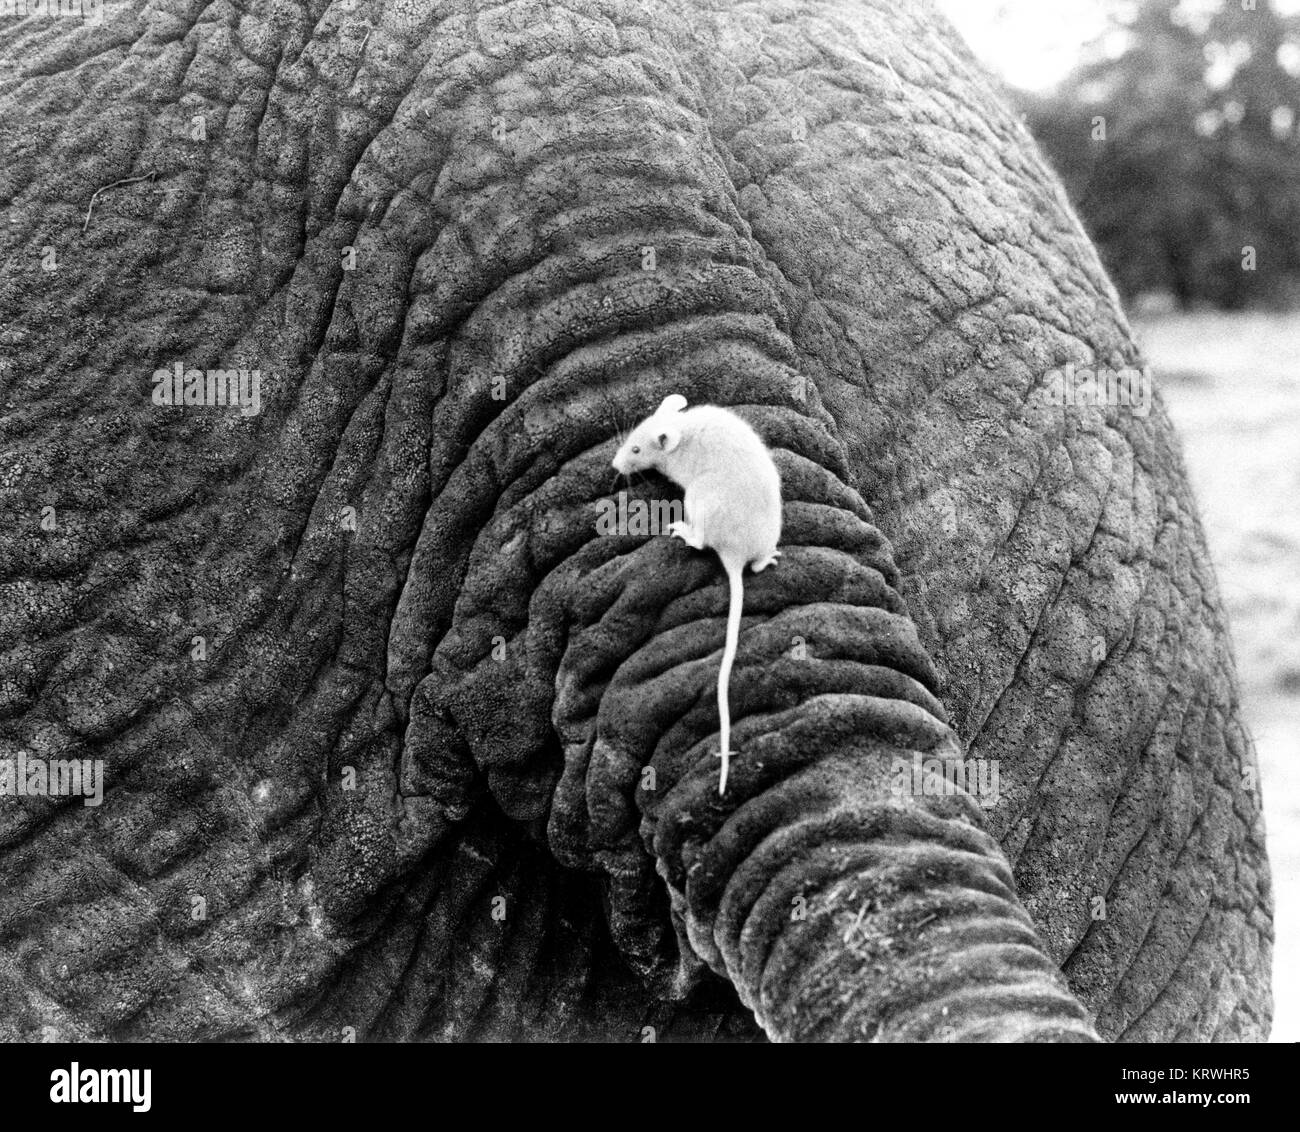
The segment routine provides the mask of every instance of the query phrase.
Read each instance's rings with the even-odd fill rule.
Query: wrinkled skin
[[[1054,178],[952,32],[925,5],[866,0],[343,4],[285,2],[240,8],[136,2],[89,29],[61,19],[0,22],[1,400],[0,751],[105,759],[107,792],[98,810],[64,799],[0,798],[0,1035],[9,1038],[569,1038],[925,1040],[1248,1040],[1268,1033],[1271,901],[1253,756],[1241,724],[1224,614],[1165,409],[1058,407],[1036,396],[1053,366],[1141,364],[1115,295]],[[727,586],[715,559],[666,538],[597,536],[617,433],[673,392],[740,410],[774,449],[786,493],[781,566],[747,581],[746,621],[731,689],[736,748],[727,796],[717,799],[713,697]],[[261,367],[261,413],[152,406],[150,374],[174,363]],[[892,791],[894,759],[963,754],[1000,763],[1000,802]],[[670,486],[648,481],[632,494],[666,499]]]

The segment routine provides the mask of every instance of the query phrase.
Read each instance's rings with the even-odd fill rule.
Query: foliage
[[[1050,96],[1023,95],[1028,124],[1056,166],[1121,291],[1130,297],[1149,290],[1169,291],[1185,309],[1201,301],[1228,309],[1283,302],[1300,294],[1300,17],[1281,16],[1267,0],[1245,9],[1239,0],[1226,0],[1214,11],[1169,0],[1140,0],[1114,7],[1114,28],[1090,47],[1082,63]]]

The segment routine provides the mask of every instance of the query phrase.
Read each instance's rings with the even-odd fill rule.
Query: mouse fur
[[[684,488],[684,521],[670,524],[668,533],[696,549],[711,549],[718,555],[729,580],[730,598],[724,647],[718,682],[722,766],[719,793],[725,793],[730,755],[729,678],[737,647],[743,603],[743,571],[748,564],[756,574],[777,562],[782,517],[780,476],[770,452],[753,428],[734,412],[719,406],[703,405],[688,409],[685,397],[675,394],[665,398],[655,413],[637,425],[619,448],[612,466],[625,476],[637,471],[656,470]]]

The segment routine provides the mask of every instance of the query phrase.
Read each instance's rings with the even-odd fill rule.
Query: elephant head
[[[134,0],[92,25],[27,21],[0,27],[0,201],[4,477],[0,478],[0,757],[103,766],[103,805],[67,796],[0,798],[0,1035],[117,1038],[771,1037],[775,1039],[1072,1041],[1263,1037],[1269,1018],[1270,895],[1252,753],[1241,724],[1223,611],[1165,409],[1054,397],[1054,372],[1142,370],[1127,323],[1086,236],[1028,135],[930,4],[851,0],[757,4],[274,0],[220,12]],[[608,517],[617,434],[672,394],[736,409],[772,449],[783,483],[782,563],[748,580],[732,692],[734,754],[727,792],[719,798],[713,697],[728,591],[716,558]],[[680,495],[654,478],[626,487],[620,515],[653,515]]]

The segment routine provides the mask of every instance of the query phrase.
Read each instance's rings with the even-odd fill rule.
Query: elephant
[[[1056,178],[1018,117],[930,0],[662,0],[267,0],[229,7],[126,0],[90,20],[34,14],[0,23],[3,477],[0,706],[0,1035],[7,1040],[929,1042],[1258,1041],[1269,1034],[1272,902],[1254,753],[1243,725],[1228,627],[1179,448],[1161,397],[1115,397],[1150,376],[1114,289]],[[681,500],[660,476],[619,482],[609,465],[621,434],[672,394],[733,409],[763,437],[783,481],[782,559],[745,582],[744,619],[731,684],[732,770],[719,795],[715,690],[728,590],[718,559],[635,521]],[[62,774],[102,775],[99,804]]]

